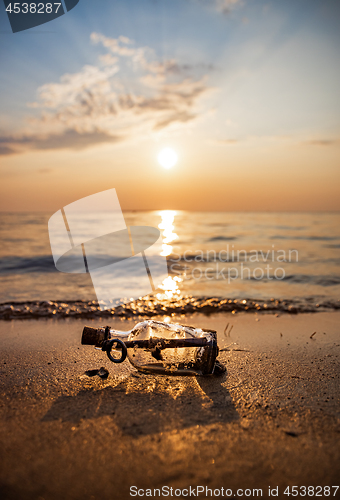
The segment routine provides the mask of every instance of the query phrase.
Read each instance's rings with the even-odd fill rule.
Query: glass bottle
[[[116,363],[123,362],[126,356],[133,366],[138,370],[145,373],[150,373],[172,375],[206,375],[222,373],[226,370],[216,359],[218,354],[217,337],[216,331],[203,329],[184,325],[150,320],[137,323],[130,331],[123,332],[107,327],[94,328],[90,327],[84,327],[82,338],[82,344],[93,345],[107,352],[109,359]]]

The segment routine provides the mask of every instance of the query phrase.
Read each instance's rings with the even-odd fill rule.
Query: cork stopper
[[[103,328],[96,328],[85,326],[83,330],[81,342],[84,345],[93,345],[97,347],[101,347],[105,338],[105,329]]]

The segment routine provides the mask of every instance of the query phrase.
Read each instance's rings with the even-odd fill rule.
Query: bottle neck
[[[128,340],[127,339],[131,333],[131,329],[130,331],[121,331],[114,329],[110,329],[110,338],[112,339],[117,338],[124,341],[124,340]]]

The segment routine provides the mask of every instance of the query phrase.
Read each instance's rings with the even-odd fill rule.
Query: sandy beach
[[[263,498],[272,498],[277,487],[278,498],[288,498],[284,493],[287,486],[321,486],[337,486],[340,471],[339,340],[338,333],[340,312],[310,314],[229,314],[174,316],[171,321],[202,327],[214,328],[218,331],[220,347],[230,349],[220,353],[219,359],[227,365],[227,373],[221,377],[206,378],[153,376],[140,374],[126,361],[120,365],[113,365],[102,352],[80,344],[83,325],[101,326],[100,320],[57,320],[1,321],[0,326],[2,349],[1,374],[1,496],[4,500],[115,499],[133,498],[132,493],[148,494],[147,490],[168,487],[168,495],[183,497],[179,491],[200,486],[224,492],[225,498],[238,498],[242,495],[254,498],[261,493]],[[86,371],[106,367],[110,373],[106,379],[85,375]],[[111,320],[111,327],[129,330],[136,321]],[[211,498],[209,489],[199,493],[199,498]]]

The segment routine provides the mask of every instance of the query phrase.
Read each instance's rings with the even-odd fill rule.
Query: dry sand
[[[236,489],[263,489],[262,498],[268,498],[268,487],[278,487],[278,498],[288,498],[283,493],[287,486],[339,485],[340,469],[340,435],[339,374],[340,343],[339,328],[340,312],[298,315],[219,314],[211,316],[198,315],[171,318],[175,322],[218,329],[220,347],[239,349],[220,353],[220,359],[227,365],[227,374],[218,378],[169,377],[141,375],[126,362],[114,366],[102,352],[79,344],[83,324],[101,325],[99,321],[59,320],[1,321],[0,326],[2,353],[1,367],[0,446],[1,459],[0,490],[2,500],[91,500],[112,500],[130,498],[129,488],[134,485],[140,488],[207,486],[212,489],[229,488],[234,492],[229,498],[237,498]],[[106,380],[84,375],[86,370],[107,367],[111,373]],[[130,329],[134,322],[115,320],[110,325],[120,329]],[[230,336],[223,333],[227,323],[233,326]],[[202,493],[198,498],[211,498]]]

